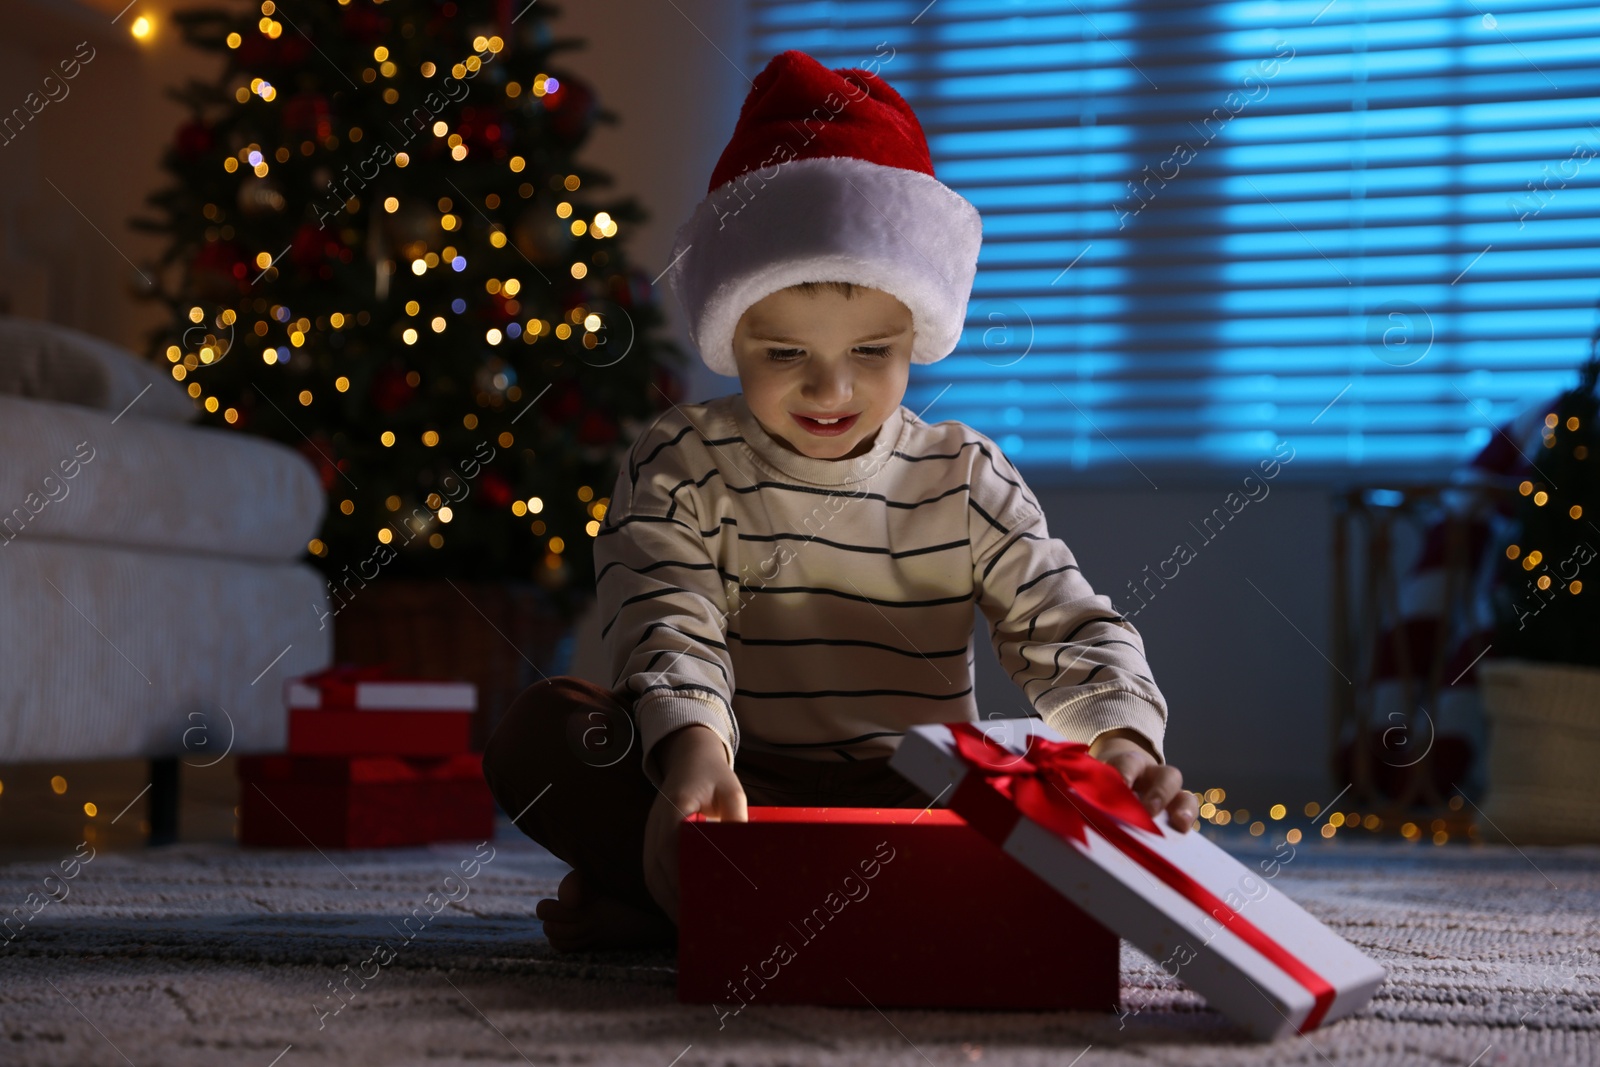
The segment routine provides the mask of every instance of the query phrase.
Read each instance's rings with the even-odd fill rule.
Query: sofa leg
[[[171,844],[178,840],[179,779],[179,762],[176,756],[150,759],[151,786],[148,805],[150,829],[148,843],[153,846]]]

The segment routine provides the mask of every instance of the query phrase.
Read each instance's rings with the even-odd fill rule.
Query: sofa
[[[170,840],[175,829],[178,759],[201,766],[229,754],[281,751],[287,741],[283,681],[329,665],[333,649],[325,581],[301,558],[320,525],[326,500],[315,468],[295,450],[265,439],[193,424],[197,406],[168,370],[89,334],[46,323],[0,315],[0,762],[145,758],[152,761],[151,839]]]

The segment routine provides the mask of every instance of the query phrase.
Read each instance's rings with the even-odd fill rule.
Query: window
[[[1453,0],[1327,0],[1225,3],[949,0],[802,2],[753,0],[751,73],[783,48],[802,48],[830,67],[860,66],[877,55],[880,75],[913,104],[928,136],[938,176],[978,206],[986,234],[962,345],[939,364],[914,367],[905,405],[929,421],[958,418],[995,438],[1032,481],[1141,483],[1158,471],[1231,472],[1268,456],[1279,439],[1293,445],[1295,476],[1436,477],[1482,448],[1497,424],[1569,387],[1589,348],[1600,263],[1600,6],[1516,0],[1483,7]]]

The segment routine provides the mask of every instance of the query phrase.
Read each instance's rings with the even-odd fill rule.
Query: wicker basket
[[[1600,668],[1509,659],[1482,661],[1478,670],[1489,730],[1488,784],[1484,812],[1493,830],[1517,844],[1553,844],[1600,842],[1600,801],[1594,795],[1600,761]]]

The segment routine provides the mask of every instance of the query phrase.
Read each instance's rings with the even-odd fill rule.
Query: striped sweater
[[[1162,757],[1167,703],[1149,673],[1139,632],[1086,579],[1066,544],[1049,536],[1044,515],[1019,473],[992,440],[958,420],[927,424],[901,405],[880,429],[869,452],[853,459],[825,460],[798,455],[767,433],[739,393],[666,411],[636,439],[593,545],[602,640],[616,698],[633,702],[644,772],[658,786],[664,780],[652,752],[663,736],[687,724],[702,723],[722,738],[730,764],[741,747],[807,759],[850,760],[890,755],[909,725],[980,720],[973,680],[974,603],[986,618],[998,659],[1038,716],[1069,739],[1088,743],[1105,730],[1132,728]]]

